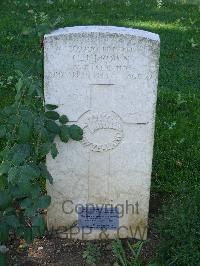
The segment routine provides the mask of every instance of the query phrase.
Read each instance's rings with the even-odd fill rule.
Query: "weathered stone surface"
[[[70,122],[80,125],[84,130],[84,137],[82,142],[69,141],[66,145],[57,140],[59,154],[55,160],[47,156],[47,166],[54,179],[54,186],[48,185],[48,192],[52,197],[52,203],[48,210],[48,229],[64,226],[68,229],[68,238],[90,239],[124,237],[146,238],[153,148],[156,97],[159,53],[159,35],[152,33],[128,28],[95,26],[71,27],[58,30],[46,35],[44,40],[45,48],[44,70],[45,96],[47,103],[58,104],[60,113],[68,115]],[[106,205],[117,207],[119,211],[124,212],[119,219],[119,228],[104,230],[78,228],[78,215],[75,209],[77,204],[83,205],[94,204],[100,208]],[[72,210],[71,214],[66,213]]]

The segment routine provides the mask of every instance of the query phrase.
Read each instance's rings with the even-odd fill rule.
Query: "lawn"
[[[27,74],[43,77],[42,65],[40,63],[42,56],[42,36],[47,31],[61,27],[77,25],[111,25],[137,28],[159,33],[161,41],[161,49],[157,108],[154,155],[152,179],[152,192],[160,197],[164,197],[166,206],[177,206],[179,212],[173,211],[166,207],[163,212],[165,223],[165,228],[169,227],[171,231],[167,234],[163,226],[158,226],[162,242],[162,256],[167,266],[173,256],[174,265],[195,265],[200,264],[200,259],[197,255],[195,261],[190,253],[187,258],[187,250],[193,247],[194,252],[200,248],[197,239],[197,233],[190,231],[191,227],[195,228],[198,218],[195,205],[199,199],[198,195],[194,198],[199,187],[200,163],[200,92],[199,88],[200,64],[200,41],[199,28],[200,6],[196,5],[176,3],[181,1],[127,0],[42,0],[1,0],[0,7],[0,29],[1,33],[0,38],[0,108],[13,101],[15,76],[15,71],[19,69]],[[190,213],[185,210],[187,204],[180,204],[180,202],[187,202],[192,201]],[[178,234],[182,236],[178,240],[171,243],[167,236],[176,239]],[[187,249],[178,250],[179,246],[186,241]],[[179,220],[177,227],[173,227],[169,222]],[[165,241],[173,246],[171,254],[168,246],[163,244]],[[182,241],[185,231],[190,239]],[[179,254],[184,250],[184,255],[180,258]],[[187,223],[188,218],[192,219],[191,223]],[[170,221],[164,217],[173,217]],[[179,219],[182,215],[186,219]],[[184,228],[181,235],[180,228]],[[187,218],[186,214],[193,216]],[[167,254],[165,249],[169,250]]]

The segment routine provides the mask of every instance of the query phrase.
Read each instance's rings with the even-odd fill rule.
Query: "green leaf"
[[[41,193],[40,184],[36,184],[32,185],[32,190],[31,188],[30,195],[33,200],[34,199],[39,197]]]
[[[44,121],[45,121],[43,116],[37,115],[36,117],[35,115],[34,122],[34,129],[37,133],[38,135],[40,132],[40,130],[44,128]]]
[[[22,187],[19,187],[19,185],[11,185],[10,183],[10,189],[9,187],[10,194],[11,194],[13,198],[18,198],[20,199],[25,197],[26,196],[26,192],[25,190],[24,192]]]
[[[31,244],[33,240],[32,229],[29,227],[24,227],[23,231],[23,235],[25,240],[28,244]]]
[[[53,159],[57,156],[58,152],[57,148],[55,143],[53,143],[51,147],[51,154]]]
[[[9,170],[10,166],[10,162],[2,162],[0,166],[0,175],[7,174]]]
[[[5,190],[8,185],[7,176],[5,175],[1,175],[0,180],[0,191],[3,190]]]
[[[0,210],[4,210],[11,204],[12,200],[12,199],[9,194],[7,190],[3,191],[0,191]]]
[[[38,209],[45,209],[49,206],[51,201],[51,197],[48,195],[44,195],[38,198],[36,203],[35,204],[35,208]]]
[[[20,116],[19,116],[15,114],[13,114],[13,115],[9,117],[8,124],[9,124],[16,126],[14,125],[19,124],[20,120]]]
[[[45,230],[46,230],[46,226],[44,218],[40,215],[33,217],[32,220],[32,225],[33,227],[37,227],[39,230],[39,232],[41,235],[44,234]]]
[[[23,82],[21,77],[16,84],[15,86],[16,88],[17,93],[16,93],[15,97],[15,101],[18,102],[22,96],[22,92]]]
[[[4,216],[15,214],[16,211],[17,210],[12,207],[8,207],[5,211],[4,209]]]
[[[18,93],[20,91],[23,86],[23,82],[21,77],[16,84],[15,86]]]
[[[20,206],[24,211],[25,209],[24,214],[24,216],[28,216],[29,217],[33,216],[37,213],[37,209],[33,206],[34,204],[35,199],[33,200],[28,197],[24,199],[20,202]],[[37,198],[36,196],[35,198]]]
[[[3,266],[7,266],[8,265],[7,262],[7,258],[6,254],[0,253],[0,265]]]
[[[41,235],[40,232],[40,228],[38,227],[32,227],[32,234],[33,238],[39,237]]]
[[[34,208],[32,207],[28,207],[30,208],[25,209],[24,216],[32,217],[33,216],[37,213],[37,210]]]
[[[7,106],[3,109],[3,113],[7,116],[10,116],[16,114],[17,108],[16,110],[16,106],[14,104],[12,105]]]
[[[48,132],[47,130],[44,126],[45,122],[44,118],[38,116],[38,118],[37,116],[34,120],[34,134],[38,136],[40,135],[41,136],[41,140],[46,142],[48,139],[49,130]]]
[[[0,128],[0,138],[3,138],[6,134],[6,128],[2,126]]]
[[[67,116],[65,115],[61,115],[59,119],[59,122],[62,124],[67,124],[65,123],[69,122],[69,120]]]
[[[12,159],[14,153],[13,149],[8,147],[7,145],[5,148],[0,151],[0,159],[3,161],[2,164],[6,163],[7,165],[8,161],[10,161]],[[3,168],[5,167],[3,166],[2,166]],[[8,163],[11,164],[10,162]],[[8,167],[8,169],[7,172],[9,169]],[[0,167],[1,169],[1,165]]]
[[[69,129],[70,131],[70,137],[74,140],[78,141],[82,140],[83,136],[83,131],[79,126],[75,125],[71,125]]]
[[[18,132],[18,139],[22,142],[24,143],[28,141],[31,135],[32,129],[32,128],[25,123],[22,122],[19,127]]]
[[[46,129],[51,132],[57,134],[61,133],[60,132],[60,128],[57,124],[57,123],[51,120],[47,120],[45,124]]]
[[[21,192],[22,193],[27,194],[27,193],[29,194],[31,192],[32,188],[32,183],[27,176],[21,175],[19,180],[18,181],[19,188]]]
[[[41,128],[40,130],[41,140],[45,142],[49,140],[49,134],[50,134],[47,130],[46,128]]]
[[[8,215],[10,216],[6,216],[6,223],[10,226],[14,228],[16,228],[20,226],[19,220],[17,216],[15,215]]]
[[[27,198],[23,199],[20,203],[20,207],[23,209],[30,208],[32,205],[32,200],[30,198]]]
[[[20,115],[22,118],[23,122],[27,124],[29,127],[32,127],[34,123],[34,115],[31,111],[26,109],[25,108],[26,107],[22,107],[24,108],[23,110],[20,110]]]
[[[41,174],[42,176],[49,180],[50,184],[53,184],[53,179],[51,175],[47,169],[46,165],[42,163],[40,164]]]
[[[54,111],[47,111],[46,113],[45,111],[45,116],[49,119],[56,120],[60,118],[58,117],[60,117],[58,113]]]
[[[31,149],[29,144],[19,144],[14,147],[14,152],[15,152],[13,157],[12,160],[13,164],[17,165],[23,162],[26,158],[30,156]]]
[[[50,133],[49,131],[48,137],[48,141],[52,143],[53,143],[57,134],[58,133]]]
[[[65,142],[66,143],[67,143],[70,137],[70,133],[69,126],[64,125],[60,127],[60,134],[59,134],[61,141]]]
[[[21,225],[20,227],[16,228],[15,233],[16,231],[16,235],[20,238],[23,237],[24,233],[24,227],[26,226]]]
[[[5,223],[0,223],[0,242],[5,244],[7,242],[9,234],[9,228],[7,224]]]
[[[20,175],[23,176],[25,176],[23,177],[31,180],[36,178],[40,176],[40,168],[36,166],[32,166],[28,164],[21,166],[20,169]]]
[[[58,108],[58,106],[56,105],[51,104],[47,104],[45,105],[48,110],[54,110]]]
[[[15,184],[18,176],[19,176],[20,170],[19,172],[19,167],[15,166],[11,168],[10,168],[8,172],[8,182],[13,183],[11,184]]]
[[[40,147],[40,153],[42,157],[45,156],[50,152],[52,143],[48,142],[47,143],[43,143]]]

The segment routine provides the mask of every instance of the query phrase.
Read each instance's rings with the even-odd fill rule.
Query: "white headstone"
[[[153,33],[136,29],[105,26],[81,26],[79,27],[69,27],[57,30],[45,36],[44,43],[44,75],[46,103],[57,104],[59,113],[68,115],[71,124],[76,124],[84,128],[84,137],[81,142],[71,141],[65,144],[57,140],[59,153],[55,160],[47,156],[47,166],[54,179],[54,186],[48,185],[48,192],[52,199],[52,203],[48,210],[47,220],[49,229],[54,228],[66,227],[69,238],[87,239],[112,238],[118,237],[122,238],[131,237],[146,239],[147,229],[151,176],[157,84],[159,57],[159,36]]]

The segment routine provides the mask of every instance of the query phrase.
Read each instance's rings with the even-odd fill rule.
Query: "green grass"
[[[200,181],[199,172],[200,174],[200,93],[191,90],[190,92],[162,91],[159,92],[157,108],[156,130],[155,135],[153,182],[153,188],[159,192],[181,193],[184,186],[190,186],[191,188]]]
[[[160,243],[158,248],[158,252],[157,259],[159,261],[159,265],[170,265],[193,266],[200,265],[200,254],[199,250],[200,248],[199,239],[200,225],[199,221],[200,217],[199,211],[200,207],[200,186],[195,187],[191,190],[185,187],[185,192],[177,198],[172,198],[169,205],[164,207],[163,213],[157,220],[156,226],[159,232],[160,238]]]
[[[0,80],[2,87],[0,91],[0,107],[12,102],[14,92],[12,88],[13,81],[9,77],[15,77],[15,70],[20,69],[27,73],[36,74],[38,61],[42,56],[41,44],[42,34],[48,29],[77,25],[112,25],[130,27],[148,30],[159,34],[161,39],[161,50],[156,123],[153,169],[152,188],[154,192],[174,194],[179,200],[181,193],[186,195],[185,186],[190,192],[198,185],[200,169],[200,92],[199,88],[200,64],[199,56],[200,52],[199,15],[200,8],[196,5],[182,4],[173,4],[176,1],[132,0],[48,0],[0,0],[0,15],[1,19],[0,26]],[[175,217],[176,212],[170,213],[171,217]],[[176,228],[172,228],[175,232],[179,232]],[[43,74],[41,69],[40,73],[41,79]],[[163,214],[168,215],[166,210]],[[161,2],[160,7],[157,2]]]

